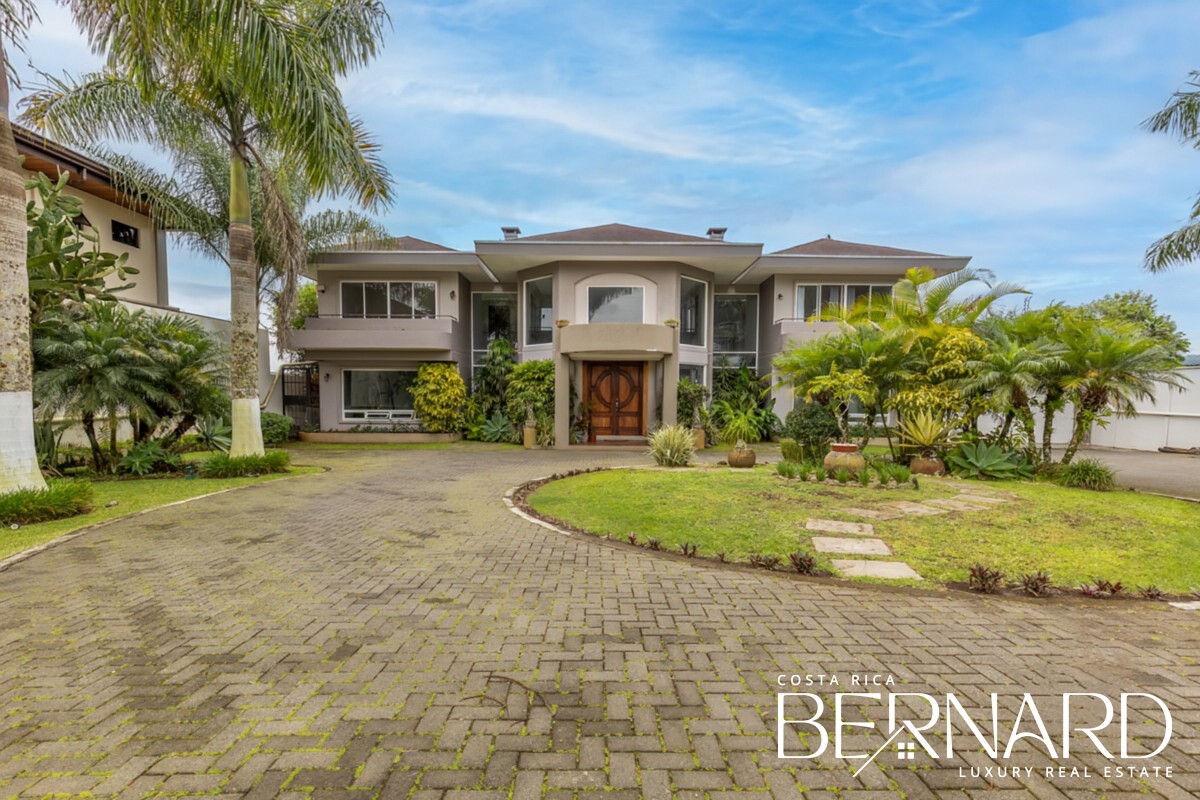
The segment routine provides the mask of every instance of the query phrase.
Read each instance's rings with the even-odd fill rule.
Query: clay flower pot
[[[831,472],[838,469],[847,469],[853,472],[857,472],[866,468],[866,462],[863,456],[859,453],[857,445],[852,443],[833,443],[830,451],[823,460],[824,467]]]
[[[749,468],[753,467],[756,461],[756,454],[754,450],[748,448],[736,449],[730,451],[727,461],[730,468]]]
[[[910,465],[910,470],[913,474],[930,475],[935,476],[945,474],[945,466],[941,459],[934,456],[917,456],[912,459]]]
[[[706,449],[706,434],[703,427],[692,427],[692,432],[695,450],[700,451]]]

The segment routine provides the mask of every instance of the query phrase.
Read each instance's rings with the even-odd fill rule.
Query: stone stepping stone
[[[960,489],[963,494],[969,494],[978,499],[990,498],[993,502],[1003,502],[1010,499],[1019,499],[1019,494],[1009,491],[985,489],[977,489],[967,486]]]
[[[901,512],[891,509],[842,508],[843,513],[881,521],[896,519],[904,515]]]
[[[988,495],[973,493],[964,493],[952,498],[954,500],[971,503],[1000,504],[1005,504],[1011,501],[1005,498]]]
[[[1180,602],[1169,602],[1170,606],[1184,610],[1200,611],[1200,601],[1184,601]]]
[[[847,560],[833,559],[832,564],[844,577],[870,577],[886,579],[912,579],[921,580],[921,576],[904,562],[883,561]]]
[[[885,542],[876,538],[864,538],[854,539],[827,537],[812,537],[812,542],[815,550],[822,553],[831,553],[853,555],[891,555],[892,552]]]
[[[899,501],[888,504],[888,505],[902,514],[920,516],[929,516],[949,513],[948,510],[910,501]]]
[[[948,509],[952,511],[964,511],[962,512],[985,510],[989,506],[955,499],[932,499],[925,502],[929,505],[933,505],[942,508]]]
[[[870,536],[874,535],[873,525],[866,523],[849,522],[809,518],[806,524],[807,530],[863,536]]]

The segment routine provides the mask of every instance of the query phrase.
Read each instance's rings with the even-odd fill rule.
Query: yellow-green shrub
[[[454,364],[442,362],[421,364],[412,391],[415,414],[428,432],[455,433],[462,430],[467,399],[466,385]]]

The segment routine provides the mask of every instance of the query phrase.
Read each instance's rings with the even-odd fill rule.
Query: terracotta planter
[[[945,466],[941,459],[936,457],[929,457],[917,456],[912,459],[910,465],[910,471],[915,474],[938,476],[945,473]]]
[[[830,452],[825,457],[823,463],[825,468],[830,471],[841,469],[846,469],[856,472],[863,470],[867,466],[864,458],[858,451],[858,445],[850,443],[832,443]]]
[[[696,451],[704,450],[706,446],[706,434],[704,428],[692,428],[692,432],[694,443],[694,447]]]
[[[748,448],[740,450],[736,449],[730,451],[727,461],[731,468],[749,468],[753,467],[756,461],[756,453],[751,449]]]

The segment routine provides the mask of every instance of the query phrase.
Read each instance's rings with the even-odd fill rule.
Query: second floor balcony
[[[457,347],[460,330],[458,318],[450,315],[438,315],[412,318],[323,315],[307,317],[304,328],[292,331],[288,336],[288,348],[301,351],[334,350],[452,351]]]

